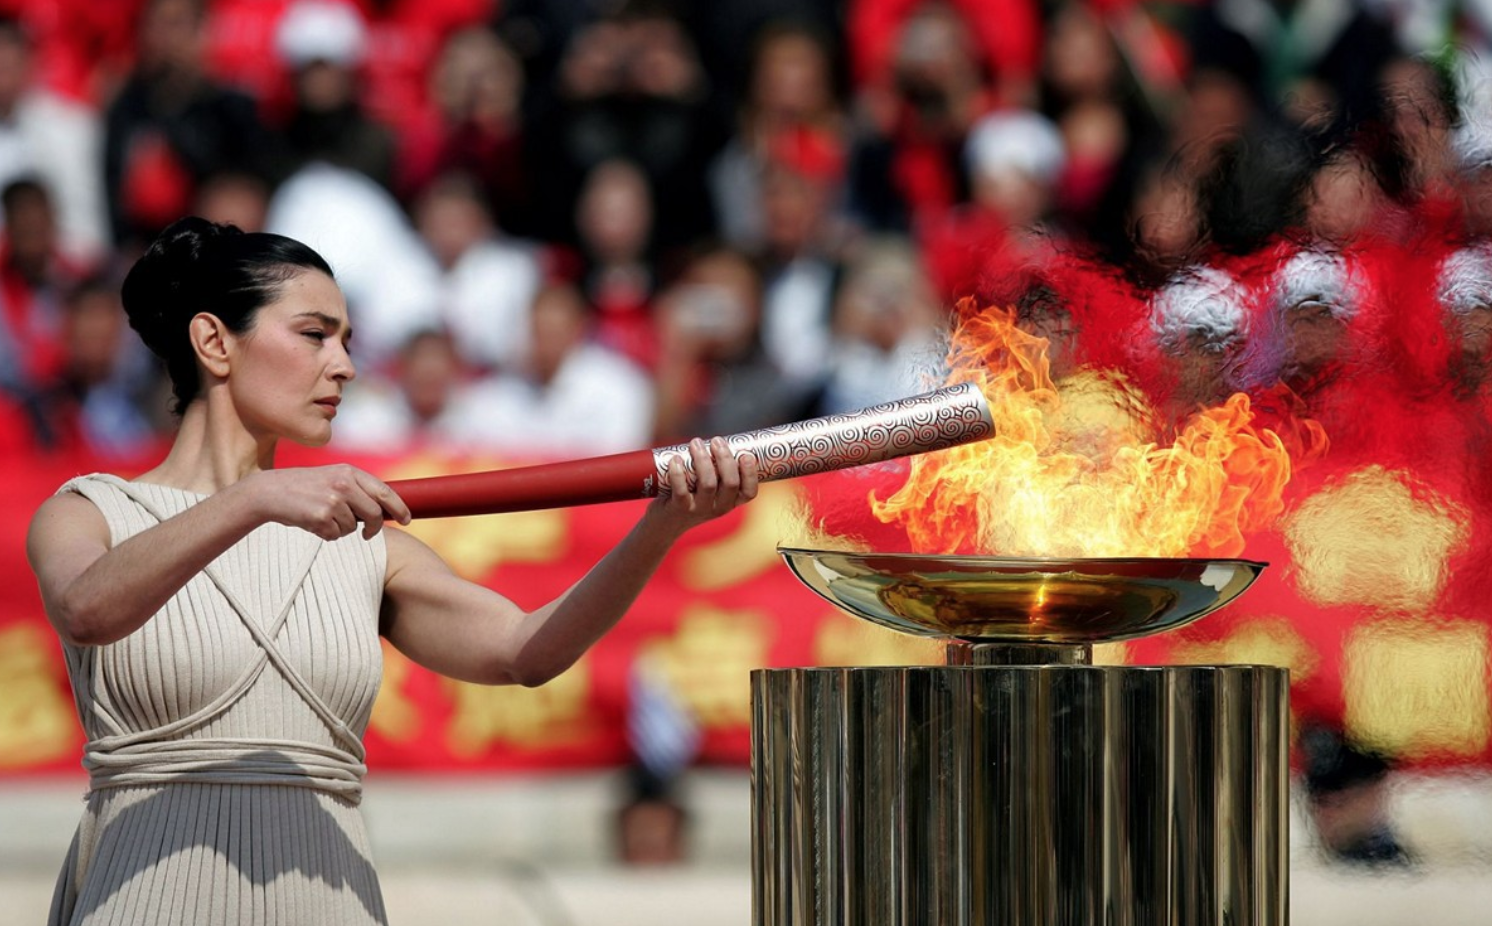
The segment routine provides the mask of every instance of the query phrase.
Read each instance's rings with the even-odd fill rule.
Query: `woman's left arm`
[[[675,459],[668,472],[671,495],[653,501],[629,534],[574,586],[553,601],[529,613],[492,590],[458,577],[428,546],[402,531],[388,531],[389,563],[381,618],[382,632],[396,648],[417,663],[446,676],[477,683],[539,685],[562,673],[622,618],[677,539],[691,527],[724,514],[757,495],[756,461],[748,454],[737,460],[718,437],[708,445],[698,439],[689,445],[697,484],[690,492],[684,467]]]

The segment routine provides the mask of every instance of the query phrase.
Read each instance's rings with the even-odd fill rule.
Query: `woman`
[[[635,529],[583,579],[558,599],[532,612],[453,574],[431,550],[403,531],[380,531],[386,519],[407,523],[410,512],[389,485],[351,466],[275,469],[277,441],[325,445],[343,388],[354,375],[347,307],[325,261],[297,241],[188,218],[168,227],[131,270],[122,293],[131,324],[168,367],[181,420],[178,435],[162,463],[131,482],[103,474],[74,479],[37,510],[27,548],[49,618],[61,637],[87,743],[91,794],[54,897],[52,923],[380,923],[386,918],[357,803],[364,766],[361,742],[381,675],[379,633],[412,660],[448,676],[477,683],[538,685],[560,673],[617,622],[680,533],[755,496],[757,480],[752,458],[734,459],[721,441],[690,445],[698,485],[692,491],[677,460],[668,473],[673,495],[650,504]]]

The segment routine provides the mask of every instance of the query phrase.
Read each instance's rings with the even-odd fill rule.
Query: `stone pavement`
[[[745,773],[713,771],[695,774],[687,796],[693,817],[691,863],[656,869],[624,868],[613,862],[610,820],[621,791],[618,777],[606,774],[473,778],[370,776],[364,806],[393,926],[662,926],[746,926],[750,923],[749,782]],[[1482,779],[1405,780],[1394,794],[1402,834],[1426,862],[1417,871],[1395,876],[1326,864],[1313,851],[1307,826],[1292,828],[1291,923],[1298,926],[1488,926],[1492,923],[1492,783]],[[0,926],[33,926],[43,923],[54,877],[81,808],[82,779],[0,779]]]

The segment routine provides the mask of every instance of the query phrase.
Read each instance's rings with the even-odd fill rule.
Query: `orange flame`
[[[993,308],[971,316],[955,333],[949,357],[954,382],[976,381],[988,396],[996,427],[996,438],[912,458],[907,483],[883,501],[871,494],[872,513],[884,523],[899,523],[916,552],[1068,557],[1139,556],[1236,556],[1244,549],[1244,535],[1266,525],[1283,511],[1282,493],[1291,476],[1291,459],[1279,436],[1256,426],[1248,396],[1236,394],[1220,407],[1204,409],[1190,418],[1170,446],[1162,446],[1153,411],[1143,396],[1119,375],[1083,371],[1056,384],[1050,377],[1046,340],[1019,330],[1012,313]]]

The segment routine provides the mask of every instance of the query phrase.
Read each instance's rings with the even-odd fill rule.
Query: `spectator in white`
[[[525,362],[529,344],[529,308],[544,278],[536,247],[501,237],[478,183],[464,174],[450,173],[439,176],[424,189],[413,208],[416,229],[440,271],[436,296],[441,326],[450,332],[465,363],[479,370],[516,369]]]
[[[942,315],[913,245],[903,239],[888,237],[864,242],[848,265],[836,301],[833,344],[830,356],[830,373],[821,402],[822,414],[845,412],[923,392],[942,382],[946,349]]]
[[[1454,251],[1441,262],[1437,280],[1437,297],[1445,313],[1444,319],[1454,348],[1450,361],[1450,371],[1453,383],[1467,392],[1477,392],[1487,383],[1489,367],[1492,363],[1492,249],[1485,240]]]
[[[1492,120],[1484,109],[1468,110],[1463,121],[1455,130],[1452,137],[1452,149],[1457,165],[1457,189],[1463,204],[1465,231],[1472,236],[1492,235]]]
[[[578,289],[568,285],[550,285],[538,291],[531,308],[531,350],[525,367],[480,380],[464,395],[454,419],[461,423],[464,439],[473,449],[496,450],[523,459],[556,459],[605,454],[645,448],[651,437],[654,401],[651,381],[640,367],[590,338],[593,317]]]
[[[392,359],[416,332],[442,326],[438,304],[440,268],[415,231],[400,204],[378,183],[356,171],[324,163],[310,163],[280,185],[270,199],[264,230],[304,242],[325,257],[334,270],[349,305],[356,330],[359,364],[365,375]]]
[[[348,385],[338,413],[339,422],[332,441],[338,446],[373,453],[393,453],[416,447],[450,448],[459,443],[464,427],[455,410],[470,379],[449,332],[431,329],[415,333],[401,349],[388,376],[361,376]]]
[[[971,129],[965,147],[972,198],[977,205],[1003,220],[1011,234],[1018,238],[1048,234],[1043,224],[1053,207],[1057,184],[1066,163],[1066,149],[1061,133],[1052,121],[1034,111],[1011,110],[992,113],[981,118]]]
[[[36,176],[52,191],[56,201],[60,246],[69,258],[79,262],[95,262],[104,256],[109,243],[108,220],[103,190],[102,157],[102,126],[99,114],[43,88],[34,78],[33,43],[22,24],[12,17],[0,16],[0,187],[24,176]]]
[[[1238,388],[1241,358],[1248,332],[1247,291],[1232,275],[1216,267],[1198,265],[1176,275],[1153,296],[1148,324],[1162,355],[1171,361],[1174,380],[1170,416],[1177,422],[1198,409],[1219,403]]]
[[[763,187],[764,239],[761,338],[767,356],[789,381],[806,389],[820,387],[826,374],[831,337],[831,314],[839,270],[842,230],[835,220],[844,168],[844,155],[838,138],[826,130],[799,127],[783,130],[769,141]]]
[[[970,191],[970,202],[927,217],[914,228],[927,259],[931,280],[940,299],[952,303],[971,294],[985,303],[1008,304],[1018,299],[1023,271],[1046,261],[1052,234],[1046,222],[1054,204],[1057,180],[1066,157],[1060,133],[1049,119],[1032,111],[1010,110],[983,116],[973,124],[963,145],[964,171]]]

